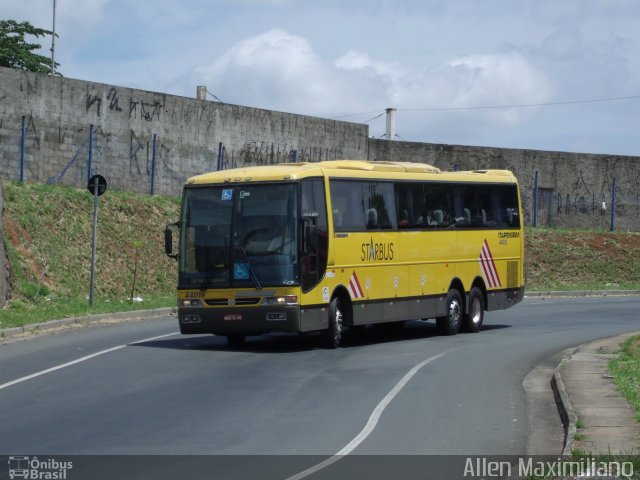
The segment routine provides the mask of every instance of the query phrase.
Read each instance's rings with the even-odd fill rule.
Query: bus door
[[[301,237],[301,280],[303,293],[308,292],[314,288],[324,276],[327,264],[328,240],[328,230],[324,184],[322,179],[309,179],[301,182],[301,214],[300,219]]]

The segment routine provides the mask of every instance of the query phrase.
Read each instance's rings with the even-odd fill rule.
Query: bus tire
[[[483,291],[477,287],[473,287],[469,294],[469,304],[468,313],[464,315],[463,325],[464,331],[472,333],[478,332],[481,328],[483,322],[485,305]]]
[[[344,307],[338,296],[335,296],[331,301],[329,307],[329,316],[328,329],[323,332],[324,340],[324,344],[327,348],[332,349],[338,348],[341,344],[343,338],[344,328]]]
[[[445,335],[454,335],[458,333],[460,329],[463,317],[463,309],[462,298],[458,290],[452,288],[448,293],[446,299],[446,316],[436,318],[436,325],[440,334]]]
[[[244,343],[245,339],[245,335],[235,334],[229,334],[231,335],[227,335],[227,341],[230,347],[239,347]]]

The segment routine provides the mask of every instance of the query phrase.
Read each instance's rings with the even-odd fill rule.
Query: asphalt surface
[[[0,346],[0,455],[317,455],[310,460],[298,456],[284,476],[292,474],[338,452],[360,455],[523,455],[534,424],[527,420],[527,405],[521,381],[535,365],[557,363],[564,348],[638,328],[639,298],[584,298],[580,299],[529,299],[508,311],[488,312],[481,333],[439,337],[432,322],[409,322],[398,334],[371,329],[349,336],[345,347],[333,351],[319,348],[317,336],[275,335],[249,338],[242,349],[229,348],[224,338],[211,336],[179,336],[176,317],[89,328]],[[557,455],[563,446],[550,444],[548,454]]]

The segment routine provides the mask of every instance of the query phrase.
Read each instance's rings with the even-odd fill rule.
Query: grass
[[[640,233],[631,233],[551,229],[547,228],[527,228],[525,236],[525,266],[527,289],[534,291],[561,290],[640,290]]]
[[[122,300],[99,299],[95,302],[93,308],[89,306],[88,298],[83,300],[69,299],[64,299],[54,302],[43,300],[36,303],[16,302],[9,308],[2,312],[2,320],[0,324],[0,328],[20,327],[29,324],[64,318],[127,311],[167,307],[175,305],[175,296],[155,296],[139,303]]]
[[[91,309],[88,305],[91,268],[93,199],[87,191],[70,187],[4,182],[4,238],[10,271],[11,299],[0,311],[0,328],[5,328],[72,316],[168,306],[175,306],[176,263],[165,255],[163,245],[163,230],[165,224],[178,219],[179,198],[143,195],[114,191],[109,191],[100,198],[98,224],[97,259],[94,294],[95,304]],[[137,255],[137,267],[134,297],[142,297],[142,302],[130,301]]]
[[[110,190],[100,198],[95,293],[96,304],[92,309],[88,307],[91,262],[92,216],[93,198],[86,190],[63,186],[28,184],[5,181],[3,185],[4,201],[4,240],[10,268],[11,297],[8,305],[0,310],[0,329],[64,317],[175,305],[176,262],[165,256],[163,242],[163,227],[178,218],[180,200],[176,197],[153,196]],[[525,235],[525,267],[527,290],[581,290],[640,289],[640,234],[635,234],[536,228],[527,228]],[[130,302],[134,285],[134,268],[136,264],[134,297],[141,297],[143,302]]]
[[[634,409],[636,421],[640,422],[640,335],[631,337],[622,343],[620,355],[609,362],[609,372],[613,376],[613,380],[621,393],[629,402]]]

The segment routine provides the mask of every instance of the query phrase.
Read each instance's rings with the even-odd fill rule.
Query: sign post
[[[98,210],[99,197],[106,191],[107,187],[106,179],[100,175],[94,175],[89,179],[88,186],[88,190],[93,196],[94,201],[93,206],[93,228],[92,251],[92,259],[90,285],[90,289],[89,302],[91,308],[94,304],[94,286],[96,265],[97,243]]]

